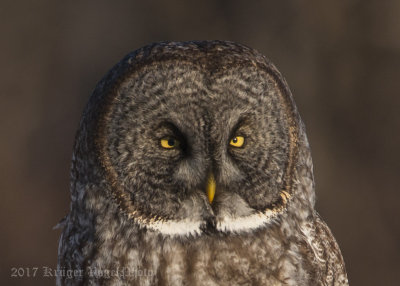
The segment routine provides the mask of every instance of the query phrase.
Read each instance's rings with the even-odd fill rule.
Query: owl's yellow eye
[[[236,136],[231,139],[229,144],[234,147],[242,147],[244,143],[244,141],[245,141],[243,136]]]
[[[176,139],[172,137],[169,137],[161,139],[160,143],[163,148],[170,149],[174,148],[179,146],[179,141]]]

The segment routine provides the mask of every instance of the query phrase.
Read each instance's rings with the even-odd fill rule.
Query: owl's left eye
[[[175,148],[179,146],[179,141],[175,138],[171,137],[167,137],[160,140],[160,143],[163,148],[170,149]]]
[[[241,147],[245,144],[244,143],[245,140],[243,136],[235,136],[231,139],[229,144],[234,147]]]

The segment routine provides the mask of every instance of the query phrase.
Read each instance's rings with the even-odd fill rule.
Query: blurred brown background
[[[54,285],[54,279],[43,277],[42,266],[55,268],[60,230],[51,229],[69,210],[69,166],[74,135],[84,106],[95,85],[110,67],[129,52],[151,42],[163,40],[226,39],[240,42],[257,49],[273,60],[289,82],[306,126],[313,151],[318,197],[317,208],[328,223],[339,242],[346,262],[351,285],[398,285],[400,266],[400,223],[398,175],[400,168],[400,119],[400,0],[298,1],[219,1],[213,0],[191,1],[106,1],[3,1],[0,5],[0,90],[1,94],[0,121],[0,191],[0,247],[1,285]],[[11,278],[11,267],[40,267],[35,278]]]

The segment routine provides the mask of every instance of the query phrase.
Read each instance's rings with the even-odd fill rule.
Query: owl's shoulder
[[[347,275],[343,258],[339,247],[330,229],[317,212],[312,216],[309,220],[302,224],[300,229],[306,240],[307,244],[310,249],[310,257],[318,272],[318,280],[323,282],[323,285],[348,285]]]

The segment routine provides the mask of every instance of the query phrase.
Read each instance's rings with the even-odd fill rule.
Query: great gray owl
[[[166,42],[149,45],[128,55],[109,72],[97,86],[85,109],[76,138],[73,155],[71,177],[71,209],[63,224],[64,228],[59,244],[58,285],[348,285],[347,277],[341,253],[329,229],[314,209],[315,197],[311,155],[304,127],[287,84],[272,63],[255,50],[236,43],[220,41]]]

